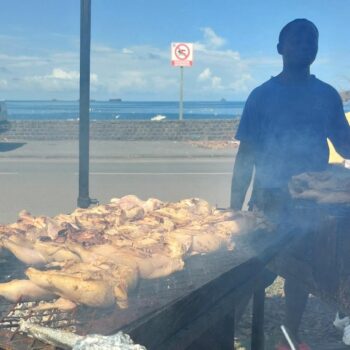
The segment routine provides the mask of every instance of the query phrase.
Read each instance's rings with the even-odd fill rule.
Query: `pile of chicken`
[[[0,284],[0,296],[14,302],[21,301],[47,300],[59,297],[54,303],[46,303],[37,307],[42,309],[51,308],[71,309],[80,304],[96,307],[105,307],[115,304],[122,308],[127,308],[128,292],[134,289],[140,279],[150,279],[162,277],[183,269],[185,259],[191,255],[213,252],[219,249],[234,249],[232,236],[268,226],[264,218],[255,213],[224,211],[217,210],[203,200],[194,198],[182,200],[175,203],[165,203],[155,199],[141,200],[135,196],[130,195],[120,198],[113,198],[109,204],[96,206],[88,209],[77,209],[69,215],[59,215],[52,218],[41,216],[35,217],[24,211],[20,212],[18,221],[13,224],[0,226],[0,241],[1,247],[11,252],[20,260],[29,266],[26,271],[27,280],[16,280]]]
[[[350,170],[341,166],[331,166],[326,171],[320,172],[309,172],[294,176],[289,184],[289,189],[293,198],[311,200],[320,203],[337,204],[350,204]]]

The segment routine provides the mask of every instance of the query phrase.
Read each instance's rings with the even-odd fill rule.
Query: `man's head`
[[[279,42],[277,46],[278,53],[283,56],[284,65],[296,67],[306,67],[312,64],[316,57],[318,49],[318,39],[319,35],[318,30],[314,23],[306,19],[295,19],[283,27],[279,35]]]

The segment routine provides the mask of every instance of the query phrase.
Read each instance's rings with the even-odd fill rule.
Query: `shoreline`
[[[121,120],[95,121],[91,121],[90,126],[90,140],[138,141],[227,141],[232,140],[239,123],[240,119],[236,119],[202,120],[170,120],[152,121],[148,120],[136,121]],[[10,121],[0,126],[0,141],[22,141],[35,140],[40,141],[49,140],[53,141],[66,140],[78,140],[79,126],[79,121],[49,120],[27,120],[23,121]]]

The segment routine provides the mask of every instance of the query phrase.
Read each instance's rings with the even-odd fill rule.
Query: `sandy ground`
[[[315,297],[310,296],[303,318],[300,331],[301,338],[314,350],[341,350],[350,349],[350,346],[345,346],[342,342],[342,333],[335,328],[332,323],[335,317],[336,310]],[[278,277],[272,285],[266,290],[265,313],[265,350],[273,350],[275,346],[283,337],[280,328],[284,321],[284,295],[283,288],[284,282],[283,278]],[[249,305],[238,326],[235,350],[249,350],[250,348],[251,305]]]

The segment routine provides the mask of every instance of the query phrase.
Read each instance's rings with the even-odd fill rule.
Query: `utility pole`
[[[80,27],[80,76],[79,123],[79,194],[77,202],[78,207],[87,209],[92,202],[89,196],[89,134],[90,120],[89,115],[90,93],[90,54],[91,32],[91,0],[81,0]]]

